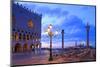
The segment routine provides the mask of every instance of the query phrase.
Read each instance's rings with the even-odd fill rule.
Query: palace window
[[[32,20],[30,19],[28,22],[28,26],[29,28],[33,28],[33,24],[34,25]]]
[[[19,37],[20,41],[22,38],[22,34],[20,32]]]
[[[19,38],[18,34],[19,33],[15,32],[15,40],[17,41]]]
[[[27,40],[29,40],[29,35],[27,33]]]
[[[30,35],[30,39],[32,40],[32,35]]]

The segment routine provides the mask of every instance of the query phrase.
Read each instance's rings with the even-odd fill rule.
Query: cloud
[[[58,25],[56,24],[54,28],[55,29],[60,28],[58,30],[60,33],[63,28],[65,33],[64,35],[65,37],[64,38],[65,42],[72,41],[77,41],[75,40],[80,41],[85,41],[86,39],[86,30],[85,26],[87,26],[83,23],[82,19],[79,18],[79,17],[73,15],[69,16],[71,18],[68,18],[68,17],[64,19],[60,25]],[[91,26],[90,31],[89,35],[90,33],[90,41],[95,41],[95,27],[93,26]],[[62,37],[61,33],[55,37],[53,37],[53,43],[61,43],[61,37]],[[45,40],[45,42],[49,40],[49,36],[47,40]],[[68,46],[67,42],[66,45]],[[67,20],[67,21],[64,20],[68,19]],[[55,23],[54,22],[54,24],[55,24]],[[57,25],[57,26],[56,27],[56,25]],[[45,28],[44,27],[44,29],[45,29]],[[92,33],[91,34],[91,32],[92,32]],[[44,36],[44,38],[45,38],[45,37]],[[43,41],[44,41],[44,40],[43,39]],[[48,41],[48,43],[49,43],[49,42]],[[72,43],[71,42],[71,44],[72,44]],[[73,45],[74,45],[74,44],[73,43]],[[57,46],[57,45],[56,44],[56,46]]]
[[[19,3],[24,5],[22,6],[24,6],[32,10],[32,11],[36,11],[37,13],[41,13],[42,15],[42,39],[41,39],[43,43],[44,47],[46,43],[46,46],[49,42],[49,38],[46,34],[45,36],[45,32],[49,24],[52,24],[53,25],[53,29],[54,31],[58,30],[56,31],[60,32],[57,36],[53,37],[53,42],[55,46],[60,46],[57,44],[61,43],[61,39],[62,35],[61,34],[61,30],[64,29],[64,32],[66,33],[64,33],[66,45],[67,47],[67,41],[72,41],[76,40],[81,41],[85,41],[86,39],[86,28],[85,28],[87,21],[89,22],[90,26],[90,41],[94,43],[95,41],[95,19],[96,21],[95,16],[95,7],[91,6],[84,6],[70,5],[54,4],[39,3],[27,2],[19,2]]]

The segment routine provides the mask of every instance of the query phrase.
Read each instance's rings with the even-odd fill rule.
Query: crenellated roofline
[[[17,3],[19,2],[15,3],[14,2],[11,4],[18,6],[16,7],[21,8],[25,10],[26,11],[28,11],[28,14],[32,14],[42,17],[42,14],[38,13],[37,12],[30,9],[26,7],[21,4]]]

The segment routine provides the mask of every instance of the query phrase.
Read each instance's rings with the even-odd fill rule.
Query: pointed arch
[[[21,52],[22,51],[22,47],[20,43],[16,43],[15,46],[15,50],[13,51],[17,52]]]

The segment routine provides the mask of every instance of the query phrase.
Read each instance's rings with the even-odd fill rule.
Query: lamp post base
[[[51,57],[50,56],[49,61],[53,61],[53,58]]]
[[[52,61],[53,60],[52,53],[52,49],[50,47],[50,52],[49,61]]]

